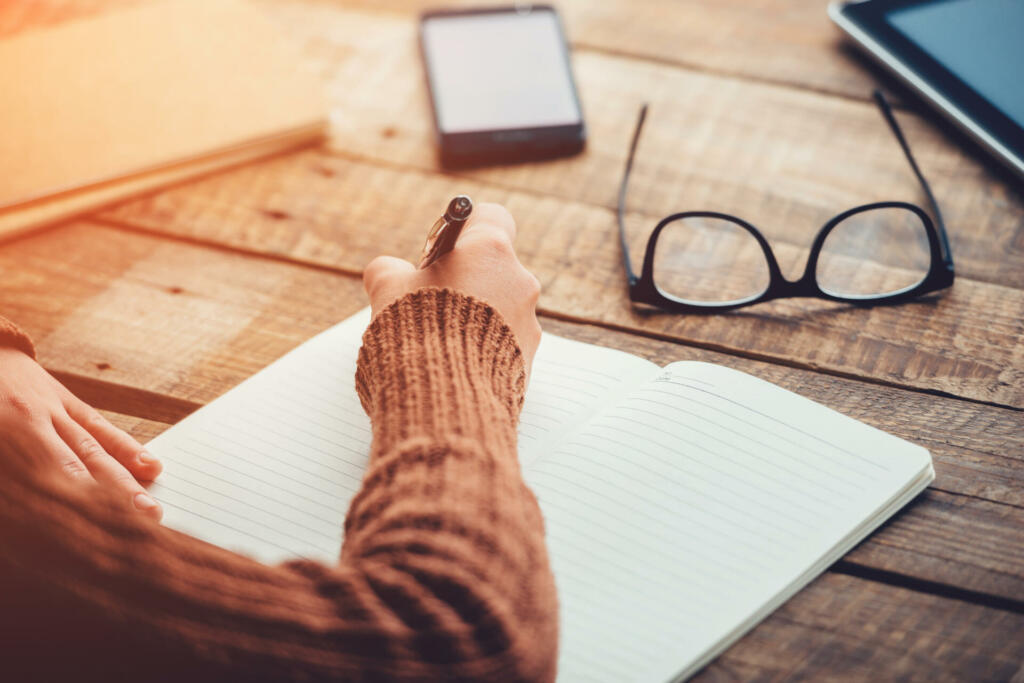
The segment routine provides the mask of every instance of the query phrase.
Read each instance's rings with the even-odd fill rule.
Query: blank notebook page
[[[864,520],[875,519],[916,480],[921,488],[930,476],[930,457],[926,451],[754,377],[711,364],[675,363],[616,402],[534,462],[524,475],[541,502],[561,604],[563,624],[559,670],[563,680],[663,681],[696,668],[830,563],[822,559],[874,528]]]

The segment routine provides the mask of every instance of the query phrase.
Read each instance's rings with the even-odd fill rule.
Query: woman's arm
[[[431,277],[488,298],[488,288],[447,269],[473,262],[490,264],[484,278],[520,285],[509,297],[517,308],[506,311],[450,289],[405,289],[422,284],[378,264],[366,278],[376,312],[360,353],[356,385],[374,426],[374,441],[363,487],[350,506],[340,563],[331,567],[303,561],[270,568],[162,527],[138,515],[125,514],[124,506],[104,488],[75,486],[63,477],[15,468],[0,481],[0,586],[16,587],[0,610],[0,647],[14,646],[0,660],[77,676],[180,680],[552,680],[557,648],[556,600],[537,502],[522,482],[515,451],[515,432],[525,379],[524,349],[505,319],[529,320],[536,299],[535,282],[520,267],[509,247],[500,247],[486,225],[478,225],[475,239],[460,245]],[[537,344],[531,329],[522,329],[530,354]]]

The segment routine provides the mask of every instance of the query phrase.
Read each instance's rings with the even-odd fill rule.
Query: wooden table
[[[588,151],[575,159],[449,174],[438,171],[415,36],[417,0],[262,2],[261,6],[304,47],[304,54],[328,82],[333,124],[327,144],[221,173],[0,245],[0,310],[34,334],[42,362],[63,381],[141,439],[147,439],[306,339],[366,305],[359,278],[362,266],[380,252],[414,258],[425,230],[446,198],[458,192],[507,204],[519,221],[521,258],[543,283],[542,322],[546,330],[644,355],[660,363],[698,358],[742,369],[930,449],[938,477],[927,492],[709,666],[700,679],[1024,679],[1024,200],[1017,185],[898,89],[899,117],[947,216],[959,278],[950,293],[911,304],[866,310],[817,301],[789,300],[710,317],[637,313],[628,304],[612,211],[627,146],[641,101],[652,104],[631,191],[629,224],[636,249],[655,220],[674,210],[706,208],[739,213],[764,229],[793,276],[817,228],[832,214],[855,204],[886,199],[921,201],[912,176],[868,94],[881,77],[842,47],[818,0],[564,0],[562,4],[589,130]],[[52,1],[0,10],[0,35],[104,9],[99,1]]]

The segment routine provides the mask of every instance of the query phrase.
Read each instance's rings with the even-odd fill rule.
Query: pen
[[[450,201],[443,215],[433,225],[426,238],[418,268],[424,269],[453,249],[460,233],[471,213],[473,207],[471,199],[465,195],[458,195]]]

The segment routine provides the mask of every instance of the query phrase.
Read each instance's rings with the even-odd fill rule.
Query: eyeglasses
[[[932,216],[916,205],[895,200],[861,205],[836,215],[821,228],[813,242],[804,273],[796,282],[784,278],[772,249],[760,230],[738,217],[711,211],[694,211],[671,214],[658,222],[648,241],[640,277],[632,269],[625,228],[627,186],[648,106],[641,107],[618,198],[618,224],[631,301],[671,311],[716,312],[786,297],[814,297],[857,304],[896,303],[952,286],[955,273],[949,243],[937,202],[914,157],[885,97],[877,90],[873,98],[891,128],[927,198]]]

